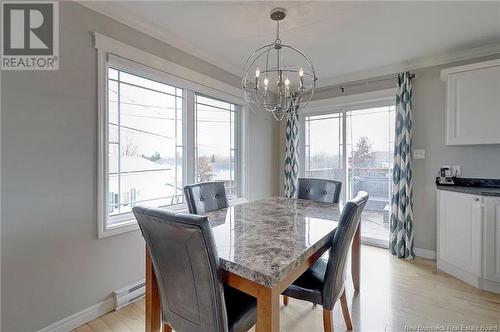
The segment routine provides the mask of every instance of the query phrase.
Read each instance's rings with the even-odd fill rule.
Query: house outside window
[[[129,220],[132,207],[138,204],[149,206],[168,206],[182,203],[182,130],[183,90],[174,87],[109,67],[108,74],[108,208],[109,217],[108,222],[111,225]]]

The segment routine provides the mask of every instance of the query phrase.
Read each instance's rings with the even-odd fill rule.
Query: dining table
[[[223,282],[256,298],[257,306],[256,332],[278,332],[280,328],[280,295],[291,284],[331,247],[331,243],[340,219],[342,204],[318,202],[307,200],[282,197],[273,197],[244,203],[203,214],[208,217],[217,249]],[[145,320],[146,332],[159,332],[162,326],[161,321],[160,298],[151,259],[146,248],[146,316]],[[352,244],[351,271],[355,291],[360,291],[360,251],[361,239],[359,225]]]

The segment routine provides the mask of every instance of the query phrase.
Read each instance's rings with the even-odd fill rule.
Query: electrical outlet
[[[413,150],[413,159],[425,159],[425,150],[418,149],[414,149],[416,150]]]
[[[451,169],[452,176],[461,176],[461,166],[459,165],[453,165]]]

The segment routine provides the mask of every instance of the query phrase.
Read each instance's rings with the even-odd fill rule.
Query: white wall
[[[1,72],[1,93],[2,212],[1,238],[2,298],[2,331],[15,332],[36,331],[108,298],[112,291],[138,280],[144,278],[144,242],[138,231],[97,240],[96,200],[97,154],[97,83],[96,54],[90,31],[96,31],[235,86],[239,86],[239,78],[214,66],[77,4],[68,2],[60,3],[60,71]],[[266,117],[250,113],[250,149],[249,172],[252,180],[249,185],[251,199],[275,195],[278,185],[273,177],[278,171],[275,160],[278,153],[276,124]]]

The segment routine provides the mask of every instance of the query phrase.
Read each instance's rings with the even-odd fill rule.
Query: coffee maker
[[[451,168],[448,166],[442,166],[439,171],[438,174],[439,175],[436,180],[437,184],[442,185],[454,185],[455,183],[454,184]]]

